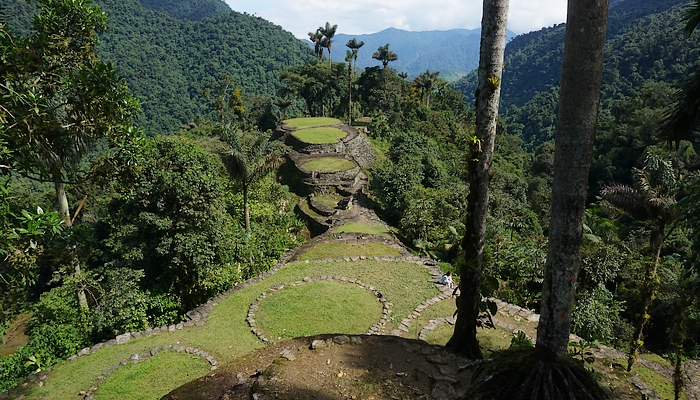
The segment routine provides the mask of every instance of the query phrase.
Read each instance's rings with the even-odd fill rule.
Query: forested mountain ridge
[[[169,15],[179,19],[185,19],[193,21],[197,21],[207,17],[212,17],[221,13],[229,13],[233,10],[222,0],[201,0],[189,1],[167,0],[140,0],[141,4],[148,9],[164,12]]]
[[[389,28],[376,33],[359,35],[339,34],[335,35],[335,44],[344,46],[350,39],[355,38],[366,43],[358,53],[357,65],[361,68],[381,65],[380,61],[371,58],[373,53],[378,47],[389,43],[392,50],[398,55],[398,59],[391,64],[396,70],[408,72],[411,77],[428,70],[441,72],[441,77],[448,79],[456,79],[477,68],[479,55],[480,29],[455,29],[443,31],[434,31],[414,32],[393,28]],[[508,39],[514,37],[515,33],[509,32]]]
[[[602,95],[604,100],[634,93],[647,81],[676,81],[686,76],[697,63],[697,38],[687,36],[683,31],[680,22],[685,0],[623,0],[614,4],[610,11],[606,49],[606,62],[603,79]],[[563,52],[564,23],[514,38],[506,47],[506,58],[502,94],[502,111],[514,105],[521,107],[541,93],[549,91],[549,86],[558,86]],[[476,85],[475,75],[469,75],[455,84],[456,88],[463,92],[468,101],[473,101],[473,95]]]
[[[202,2],[181,2],[150,0],[140,2],[136,0],[101,0],[96,2],[107,15],[109,28],[101,34],[100,54],[106,62],[116,62],[116,69],[126,80],[132,92],[141,102],[143,115],[139,122],[150,134],[171,132],[209,111],[207,103],[201,96],[206,84],[212,85],[223,74],[231,76],[244,93],[274,95],[278,85],[277,73],[291,66],[300,65],[312,56],[312,51],[290,33],[264,19],[224,9],[225,3],[217,0]],[[11,28],[21,27],[22,23],[11,19],[25,17],[25,23],[32,10],[21,0],[0,0],[0,7],[5,7]]]

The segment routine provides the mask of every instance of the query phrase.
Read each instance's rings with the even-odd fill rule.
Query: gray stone
[[[157,346],[155,347],[154,347],[150,350],[150,354],[151,356],[155,356],[157,355],[159,351],[159,347]]]
[[[350,340],[351,339],[347,336],[345,335],[341,335],[333,338],[333,341],[338,344],[345,344],[349,342]]]
[[[90,354],[90,349],[91,348],[88,347],[84,348],[77,353],[78,357],[83,356]]]
[[[131,339],[131,335],[128,333],[120,335],[119,334],[116,338],[116,344],[123,344],[127,342]]]
[[[449,384],[453,384],[458,382],[458,381],[455,377],[442,375],[436,375],[432,377],[436,382],[440,382]]]
[[[91,353],[94,353],[98,351],[103,345],[103,343],[98,343],[91,347]]]
[[[138,362],[139,360],[139,355],[137,354],[132,355],[129,359],[131,361]]]
[[[353,345],[358,345],[362,344],[362,338],[359,336],[354,336],[350,337],[350,343]]]
[[[74,355],[70,357],[66,360],[69,361],[73,361],[77,360],[78,356],[77,358],[77,355]]]
[[[457,372],[457,370],[447,365],[442,364],[438,365],[437,364],[438,369],[442,375],[451,376],[456,376]]]
[[[177,330],[182,330],[184,326],[184,325],[182,322],[175,325],[175,326]]]
[[[431,398],[437,400],[453,400],[457,398],[457,394],[451,384],[443,382],[437,382],[433,387],[431,393]]]
[[[142,335],[142,333],[140,332],[132,332],[131,335],[133,338],[140,338]]]
[[[326,341],[322,340],[314,340],[311,345],[311,347],[313,350],[322,349],[327,347]]]
[[[280,354],[282,358],[292,361],[296,358],[292,351],[288,349],[284,349]]]
[[[425,359],[429,362],[433,364],[444,365],[448,363],[450,361],[445,357],[441,355],[437,354],[435,355],[430,355]]]

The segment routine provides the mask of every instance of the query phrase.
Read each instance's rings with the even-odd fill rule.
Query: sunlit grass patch
[[[331,258],[336,258],[358,256],[366,256],[370,257],[379,256],[384,256],[397,257],[401,255],[399,250],[384,243],[378,242],[367,242],[363,243],[322,243],[309,249],[298,257],[301,260],[309,260]]]
[[[377,224],[373,224],[361,222],[352,222],[347,224],[342,225],[333,229],[333,232],[340,233],[360,233],[380,235],[386,237],[391,237],[383,225]]]
[[[364,334],[371,325],[377,322],[381,318],[382,306],[373,293],[356,285],[347,283],[321,281],[309,283],[294,287],[287,287],[277,292],[269,292],[266,298],[262,300],[256,313],[256,325],[268,337],[274,340],[326,333]]]
[[[283,121],[287,126],[294,128],[304,128],[325,126],[329,126],[336,125],[342,122],[338,119],[333,118],[317,117],[311,117],[307,118],[298,118],[290,119]]]
[[[317,144],[321,144],[336,143],[340,139],[346,136],[348,134],[336,128],[328,127],[317,127],[313,128],[302,129],[292,132],[293,135],[300,140],[306,143]]]
[[[209,371],[209,363],[203,358],[185,353],[177,353],[169,351],[165,351],[150,359],[141,361],[136,364],[130,363],[120,368],[107,378],[98,388],[94,396],[97,400],[145,399],[158,399],[185,383],[202,376]]]
[[[339,157],[317,157],[303,163],[303,168],[309,171],[330,172],[344,171],[356,167],[355,163],[349,160]]]
[[[327,194],[316,194],[313,198],[314,201],[328,208],[335,208],[339,202],[343,199],[343,196],[335,193],[331,193]]]

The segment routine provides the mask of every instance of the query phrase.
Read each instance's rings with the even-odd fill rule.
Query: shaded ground
[[[453,398],[463,393],[469,381],[470,372],[457,373],[457,365],[468,362],[448,353],[440,346],[432,346],[420,341],[389,336],[350,336],[320,335],[309,338],[292,339],[251,353],[197,380],[184,385],[163,398],[168,400],[207,399],[310,399],[326,400],[339,399],[441,399]],[[321,348],[311,349],[314,339]]]

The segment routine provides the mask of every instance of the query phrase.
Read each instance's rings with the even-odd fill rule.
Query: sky
[[[482,4],[481,0],[337,0],[224,0],[233,10],[259,16],[276,24],[291,32],[298,38],[309,38],[307,33],[328,22],[338,25],[338,33],[349,34],[361,34],[374,33],[390,27],[411,31],[444,30],[463,28],[472,29],[480,27]],[[517,34],[525,33],[564,22],[566,18],[566,0],[510,0],[508,28]]]

